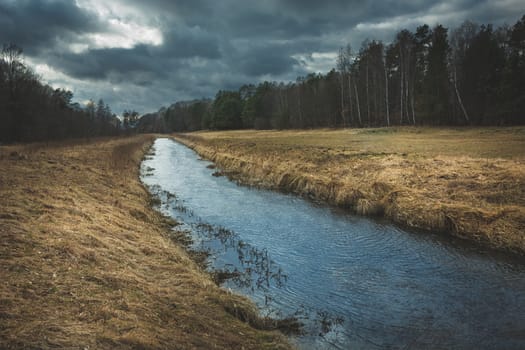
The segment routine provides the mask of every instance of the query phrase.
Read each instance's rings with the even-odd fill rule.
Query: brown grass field
[[[502,250],[525,253],[525,127],[503,128],[403,128],[290,131],[253,131],[203,132],[175,135],[176,139],[195,149],[202,157],[212,160],[228,175],[246,184],[293,192],[310,198],[346,208],[359,214],[383,216],[401,225],[447,233]]]
[[[153,140],[153,135],[127,138],[0,147],[0,349],[172,349],[285,349],[291,347],[280,333],[255,329],[251,325],[269,329],[271,321],[257,319],[254,308],[247,300],[219,288],[189,257],[187,252],[170,237],[172,223],[152,209],[150,197],[139,181],[139,163]]]

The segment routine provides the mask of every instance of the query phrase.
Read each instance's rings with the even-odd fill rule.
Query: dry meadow
[[[5,349],[221,349],[290,348],[283,336],[279,333],[255,329],[250,324],[259,328],[271,328],[271,322],[257,319],[253,305],[243,298],[234,295],[216,286],[208,274],[204,273],[172,237],[177,235],[172,229],[173,223],[151,208],[152,199],[139,181],[139,163],[153,140],[153,135],[124,138],[0,147],[0,348]]]
[[[438,231],[479,242],[494,248],[525,253],[525,128],[403,128],[287,131],[254,131],[202,132],[176,135],[175,138],[193,148],[202,156],[216,162],[225,174],[247,184],[297,193],[306,197],[339,206],[362,215],[384,216],[397,224],[427,230]]]

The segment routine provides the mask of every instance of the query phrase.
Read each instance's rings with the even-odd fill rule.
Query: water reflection
[[[525,349],[525,293],[525,265],[521,259],[512,259],[437,235],[407,232],[391,225],[345,214],[331,208],[316,205],[294,196],[236,186],[223,177],[211,176],[217,170],[208,162],[200,161],[194,152],[170,140],[160,139],[155,142],[156,153],[143,163],[144,181],[154,192],[159,194],[161,210],[184,224],[181,228],[192,233],[192,248],[207,252],[210,267],[215,269],[215,279],[224,286],[249,295],[259,306],[264,314],[277,317],[294,316],[303,322],[305,334],[296,340],[301,348],[436,348]]]
[[[287,276],[283,273],[282,268],[278,266],[270,258],[267,249],[259,249],[242,240],[233,232],[223,227],[217,227],[204,223],[199,223],[192,226],[201,239],[200,249],[215,252],[211,255],[219,253],[226,254],[237,254],[237,259],[233,259],[231,263],[226,264],[221,268],[215,271],[218,280],[221,284],[227,280],[233,282],[237,287],[244,288],[249,288],[252,292],[256,289],[264,292],[268,291],[271,286],[278,288],[282,287],[286,281]],[[269,296],[265,295],[267,301]]]
[[[154,184],[148,186],[149,191],[159,202],[158,208],[167,213],[178,212],[178,219],[184,218],[184,228],[189,228],[188,233],[193,239],[188,246],[193,252],[197,252],[197,260],[205,258],[205,264],[217,285],[226,285],[245,292],[250,291],[252,295],[256,294],[264,300],[263,316],[296,321],[291,325],[295,328],[298,324],[301,328],[297,330],[303,335],[323,337],[330,333],[337,334],[338,330],[344,324],[344,318],[340,315],[334,315],[326,310],[308,308],[301,304],[291,313],[289,309],[285,315],[275,302],[270,289],[286,287],[287,277],[282,268],[272,260],[266,248],[260,249],[244,241],[234,232],[222,226],[214,226],[205,222],[184,204],[183,200],[179,199],[176,194],[163,190],[161,186]],[[222,257],[221,261],[227,261],[222,263],[217,260],[218,256]],[[177,232],[181,230],[180,226],[176,228]]]

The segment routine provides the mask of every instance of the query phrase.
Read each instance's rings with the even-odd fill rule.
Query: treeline
[[[22,49],[12,44],[3,46],[0,57],[0,143],[53,140],[77,137],[86,137],[119,134],[121,130],[120,120],[111,111],[110,107],[101,100],[96,103],[90,100],[85,107],[72,102],[73,92],[62,89],[54,89],[50,86],[42,83],[34,71],[23,62]]]
[[[147,114],[141,117],[137,126],[137,132],[168,132],[177,130],[192,131],[199,130],[203,128],[210,128],[208,119],[211,115],[212,105],[213,101],[209,99],[201,99],[203,100],[184,101],[176,103],[167,108],[161,108],[158,112]]]
[[[213,100],[202,100],[178,103],[150,118],[159,128],[154,131],[190,131],[200,129],[236,129],[241,128],[272,129],[327,127],[369,127],[399,125],[508,125],[524,123],[525,97],[525,15],[512,26],[495,28],[491,25],[480,25],[467,21],[452,31],[440,25],[431,28],[427,25],[420,26],[413,32],[405,29],[398,32],[388,46],[377,40],[363,42],[359,51],[354,51],[349,44],[340,50],[335,69],[326,74],[311,74],[292,83],[265,82],[258,85],[244,85],[237,91],[219,91]]]

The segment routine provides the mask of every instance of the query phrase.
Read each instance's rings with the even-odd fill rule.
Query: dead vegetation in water
[[[290,348],[281,336],[273,332],[256,330],[257,323],[239,316],[245,313],[255,320],[251,304],[245,299],[218,288],[208,275],[198,268],[178,242],[184,242],[183,233],[178,234],[170,229],[175,224],[151,208],[151,204],[159,204],[138,181],[139,163],[153,140],[153,136],[137,136],[130,138],[108,139],[0,147],[0,293],[0,348],[131,349],[202,348]]]
[[[205,132],[179,135],[175,137],[193,148],[202,156],[214,162],[224,172],[247,184],[290,191],[312,199],[321,200],[366,215],[384,216],[398,223],[412,227],[445,232],[502,249],[525,252],[525,127],[509,128],[477,128],[467,129],[411,128],[289,131],[255,131]]]

